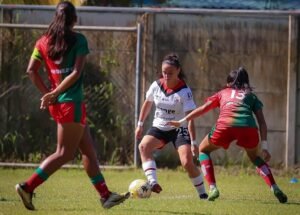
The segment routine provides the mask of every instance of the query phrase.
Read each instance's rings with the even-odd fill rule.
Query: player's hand
[[[45,109],[50,105],[56,102],[57,94],[52,91],[53,92],[51,92],[44,94],[44,95],[41,99],[40,109]]]
[[[194,157],[198,157],[199,153],[198,146],[197,145],[193,145],[192,143],[191,148],[192,154]]]
[[[142,138],[143,128],[142,126],[137,126],[135,131],[135,135],[136,139],[141,139]]]
[[[178,121],[170,121],[165,124],[171,126],[176,127],[180,127],[180,122]]]
[[[262,152],[262,157],[266,163],[267,162],[270,160],[271,156],[269,152],[267,151],[269,150],[263,149]]]

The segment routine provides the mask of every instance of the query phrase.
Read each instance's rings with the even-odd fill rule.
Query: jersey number
[[[178,136],[189,137],[189,133],[188,128],[184,127],[180,127],[177,129],[179,129],[178,133],[180,135]]]
[[[245,97],[245,93],[244,92],[240,92],[236,93],[236,90],[232,90],[231,94],[231,98],[235,98],[241,100],[243,100]]]

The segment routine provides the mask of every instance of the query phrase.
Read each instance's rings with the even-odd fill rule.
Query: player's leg
[[[213,163],[210,157],[210,153],[215,150],[219,148],[219,147],[210,143],[207,135],[202,141],[199,146],[199,160],[201,165],[201,169],[206,180],[209,186],[209,194],[208,199],[209,201],[213,201],[217,198],[219,197],[219,192],[217,188],[216,183],[213,165]]]
[[[154,161],[153,154],[154,150],[155,150],[164,146],[164,145],[161,140],[152,135],[152,132],[151,134],[145,135],[139,145],[139,149],[142,163],[142,167],[149,182],[152,188],[152,191],[158,193],[162,191],[161,187],[158,183],[156,169],[157,169],[155,159]],[[151,133],[151,128],[150,131]]]
[[[280,203],[284,203],[287,202],[287,197],[280,189],[276,183],[271,171],[271,170],[266,162],[259,156],[258,155],[258,150],[257,145],[255,148],[251,149],[249,149],[245,148],[246,151],[249,158],[256,167],[257,171],[264,180],[266,184],[270,187],[271,190],[279,201]]]
[[[84,127],[79,123],[66,123],[64,124],[58,124],[57,129],[57,147],[56,152],[47,157],[31,176],[25,183],[17,184],[16,189],[22,200],[26,208],[30,210],[34,210],[34,207],[32,203],[32,194],[35,188],[37,187],[47,180],[50,175],[52,174],[64,164],[73,159],[84,130]]]
[[[199,169],[195,164],[193,160],[193,156],[191,150],[191,145],[189,144],[182,144],[184,145],[180,145],[177,149],[181,163],[181,164],[185,170],[186,170],[191,181],[193,185],[197,191],[200,198],[201,199],[207,199],[207,197],[208,197],[206,193],[202,175],[200,170]]]
[[[105,208],[109,208],[119,204],[129,197],[129,193],[122,194],[112,193],[108,188],[105,182],[104,176],[102,174],[100,170],[99,165],[93,144],[93,140],[90,134],[90,131],[88,126],[86,126],[83,136],[79,145],[79,148],[82,155],[83,164],[86,172],[95,188],[99,194],[102,205]]]
[[[274,194],[278,199],[281,203],[285,203],[287,201],[287,197],[279,188],[276,183],[272,174],[271,170],[268,165],[258,154],[258,150],[259,136],[257,128],[235,128],[234,127],[237,138],[237,144],[245,149],[249,158],[251,161],[256,167],[257,171],[264,180],[266,184],[270,187]]]

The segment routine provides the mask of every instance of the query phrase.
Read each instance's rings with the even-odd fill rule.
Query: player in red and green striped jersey
[[[193,119],[215,108],[220,107],[220,113],[217,122],[208,135],[204,138],[199,146],[199,159],[204,176],[210,187],[208,200],[213,201],[219,197],[219,190],[217,189],[212,160],[210,157],[211,152],[220,148],[227,149],[232,141],[236,141],[237,144],[245,149],[249,158],[256,167],[258,172],[276,196],[280,203],[287,203],[287,197],[279,188],[274,179],[270,169],[267,163],[271,157],[268,151],[267,136],[267,127],[262,109],[263,104],[252,91],[249,81],[248,72],[242,67],[237,70],[231,71],[227,78],[227,84],[225,88],[208,98],[204,104],[193,111],[181,120],[168,122],[169,125],[179,127],[181,124]],[[258,155],[259,135],[261,140],[262,158]],[[256,117],[259,126],[258,130],[253,113]]]
[[[34,210],[35,208],[32,202],[33,191],[44,182],[64,164],[73,159],[78,148],[82,155],[84,167],[92,183],[99,194],[101,203],[104,208],[109,208],[119,204],[129,197],[129,193],[121,194],[114,193],[109,190],[106,184],[103,176],[100,170],[89,129],[86,123],[86,109],[83,101],[82,70],[85,62],[86,56],[89,52],[87,40],[83,34],[72,31],[77,19],[75,7],[69,1],[63,1],[57,5],[56,12],[53,20],[44,35],[37,41],[27,69],[27,72],[31,80],[43,95],[41,99],[41,109],[49,108],[50,114],[57,123],[57,148],[55,152],[46,158],[31,176],[24,183],[16,184],[16,190],[20,197],[25,207],[30,210]],[[42,79],[38,72],[43,62],[46,69],[51,86],[48,88]]]

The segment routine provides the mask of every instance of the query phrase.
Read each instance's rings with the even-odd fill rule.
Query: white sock
[[[200,175],[194,178],[190,178],[199,195],[205,193],[206,193],[204,184],[202,174],[201,176],[201,172]]]
[[[148,181],[149,181],[150,184],[157,183],[156,166],[156,164],[154,160],[149,160],[151,161],[147,161],[142,163],[142,167],[144,171]]]

